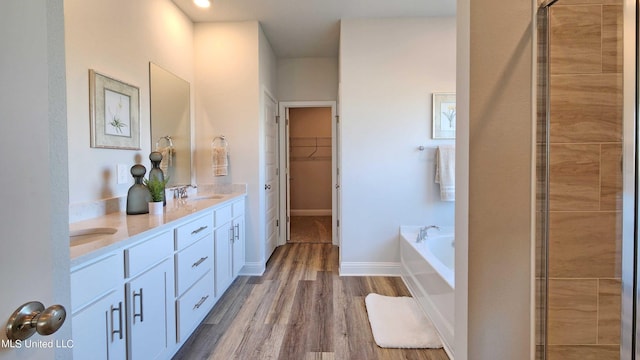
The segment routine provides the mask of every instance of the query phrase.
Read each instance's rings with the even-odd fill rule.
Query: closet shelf
[[[330,161],[332,157],[332,137],[289,137],[289,157],[291,161]]]

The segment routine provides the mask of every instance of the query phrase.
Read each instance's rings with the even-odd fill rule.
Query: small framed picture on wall
[[[433,106],[432,129],[432,139],[455,139],[456,123],[456,93],[433,93],[432,106]]]
[[[93,70],[89,70],[90,91],[91,147],[98,148],[126,149],[137,150],[141,149],[139,88],[101,74]]]

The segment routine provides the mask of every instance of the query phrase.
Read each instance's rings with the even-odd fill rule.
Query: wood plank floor
[[[260,277],[239,277],[226,292],[205,320],[173,359],[243,359],[251,360],[268,359],[291,360],[404,359],[449,360],[444,350],[410,349],[384,349],[377,346],[373,339],[365,308],[364,297],[371,292],[392,296],[411,296],[399,277],[338,277],[338,248],[329,244],[298,243],[278,247],[269,261],[264,275]]]
[[[290,216],[290,243],[332,243],[332,216]]]

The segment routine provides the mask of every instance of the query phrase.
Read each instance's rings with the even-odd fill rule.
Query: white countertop
[[[93,235],[90,242],[78,241],[74,244],[70,242],[71,247],[70,254],[72,267],[86,261],[100,256],[110,251],[172,227],[174,222],[189,217],[196,218],[202,211],[221,204],[234,201],[247,194],[236,192],[228,194],[202,194],[184,199],[168,199],[164,213],[159,215],[144,214],[136,215],[128,215],[124,212],[117,212],[91,219],[81,221],[70,224],[70,232],[86,229],[101,228],[116,228],[116,232],[112,234]],[[218,195],[222,197],[217,199],[211,198],[202,198],[208,195]]]

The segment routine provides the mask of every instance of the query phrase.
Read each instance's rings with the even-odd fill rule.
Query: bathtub
[[[454,240],[453,229],[449,232],[445,231],[429,230],[429,236],[422,242],[416,244],[416,239],[419,232],[420,226],[401,226],[400,234],[401,277],[412,294],[417,300],[424,312],[429,316],[441,337],[445,349],[451,360],[454,354],[452,350],[454,335],[454,291],[455,287],[454,264]]]

